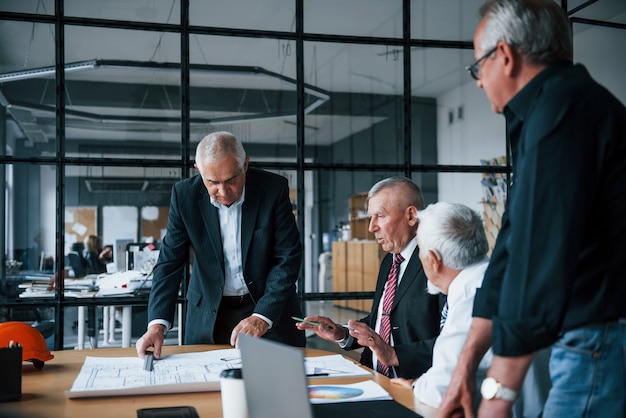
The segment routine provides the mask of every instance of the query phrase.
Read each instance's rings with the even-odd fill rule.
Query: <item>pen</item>
[[[153,352],[147,350],[144,363],[144,370],[146,371],[150,371],[150,373],[153,369],[153,365],[154,357]]]
[[[320,377],[329,376],[329,373],[313,373],[311,374],[307,374],[307,377]]]
[[[304,320],[303,318],[295,317],[292,316],[292,319],[296,320],[296,321],[308,324],[315,326],[319,326],[320,324],[321,323],[309,321]]]

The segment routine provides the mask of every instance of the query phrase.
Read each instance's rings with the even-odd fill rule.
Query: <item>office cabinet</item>
[[[347,242],[343,241],[336,241],[332,243],[332,274],[333,292],[346,292],[347,268],[347,263],[346,265],[347,257],[346,255],[347,251]],[[335,305],[339,307],[345,307],[347,302],[343,300],[335,301]]]
[[[333,242],[332,250],[333,289],[334,292],[362,292],[375,290],[379,267],[385,253],[375,241],[360,241],[355,240],[346,242],[344,241]],[[358,311],[365,312],[369,312],[371,308],[372,300],[358,300],[336,301],[335,305],[339,307],[344,307]]]

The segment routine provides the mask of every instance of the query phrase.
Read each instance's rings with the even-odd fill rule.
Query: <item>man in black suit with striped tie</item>
[[[368,213],[371,217],[369,231],[373,232],[378,243],[387,253],[381,264],[372,307],[370,314],[358,321],[348,320],[347,327],[337,324],[327,317],[315,315],[306,317],[306,321],[319,322],[319,327],[304,322],[295,324],[300,329],[311,329],[324,339],[337,341],[340,346],[347,350],[365,347],[361,356],[361,363],[391,377],[414,379],[430,368],[432,361],[432,351],[435,339],[439,333],[440,313],[446,297],[427,294],[427,278],[418,256],[418,250],[415,238],[418,225],[417,212],[423,208],[424,204],[420,189],[410,179],[403,177],[389,177],[375,184],[368,193]]]

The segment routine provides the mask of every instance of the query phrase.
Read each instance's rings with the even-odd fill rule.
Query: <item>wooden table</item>
[[[185,394],[129,396],[73,399],[67,399],[64,392],[70,389],[82,366],[86,356],[111,357],[129,357],[136,356],[135,348],[107,348],[95,350],[68,350],[53,352],[55,358],[47,362],[42,370],[37,370],[29,363],[23,363],[22,382],[22,399],[19,401],[0,403],[0,417],[30,417],[49,418],[68,417],[94,418],[101,417],[116,418],[129,417],[136,418],[138,409],[160,407],[189,405],[195,407],[201,418],[222,417],[222,410],[220,392],[206,392]],[[315,378],[315,384],[344,384],[373,379],[389,392],[395,400],[415,411],[413,391],[391,383],[387,377],[374,372],[372,376],[345,378]],[[164,346],[163,354],[186,353],[233,347],[222,345],[189,345],[187,346]],[[336,354],[322,350],[306,349],[305,356]]]

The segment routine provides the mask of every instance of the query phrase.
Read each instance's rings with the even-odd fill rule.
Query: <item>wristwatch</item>
[[[493,399],[501,399],[513,402],[517,399],[518,392],[512,389],[502,386],[494,377],[488,377],[483,380],[480,391],[483,398],[488,400]]]

